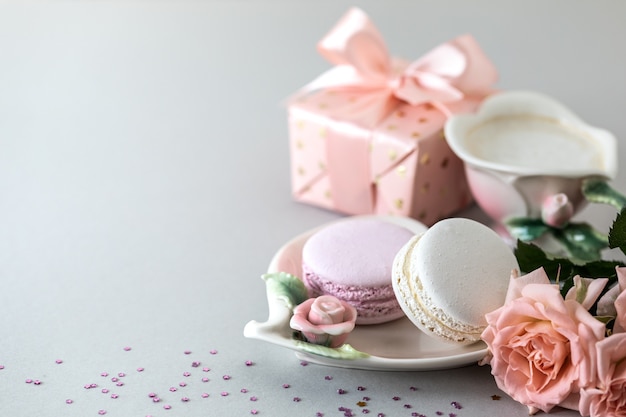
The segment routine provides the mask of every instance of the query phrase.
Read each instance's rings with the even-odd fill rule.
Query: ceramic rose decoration
[[[349,334],[354,328],[357,315],[356,309],[349,304],[330,295],[326,295],[315,298],[310,298],[295,307],[290,323],[290,327],[295,330],[301,331],[308,342],[333,348],[343,345]]]

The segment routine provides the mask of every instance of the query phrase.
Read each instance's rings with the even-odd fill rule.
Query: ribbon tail
[[[465,95],[483,97],[495,92],[492,86],[498,81],[498,74],[494,65],[486,55],[475,39],[470,35],[463,35],[451,41],[451,44],[455,46],[462,52],[466,59],[466,69],[459,77],[452,81],[453,86],[464,92]]]

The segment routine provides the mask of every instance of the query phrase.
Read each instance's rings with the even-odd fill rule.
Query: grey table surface
[[[1,416],[244,416],[255,410],[264,416],[343,416],[349,408],[353,413],[390,416],[436,415],[479,416],[525,416],[527,410],[498,391],[487,367],[470,366],[446,371],[414,372],[363,371],[302,364],[290,350],[242,337],[243,326],[251,319],[264,320],[268,313],[261,276],[277,248],[291,237],[342,215],[294,202],[291,197],[284,98],[330,66],[315,52],[315,44],[350,6],[350,2],[235,1],[100,1],[0,2],[0,412]],[[499,88],[539,90],[562,101],[589,123],[606,128],[619,137],[619,160],[625,160],[626,58],[626,2],[619,0],[579,1],[447,1],[358,2],[375,21],[393,54],[414,59],[434,46],[463,33],[472,33],[500,70]],[[592,206],[578,216],[600,228],[608,228],[615,212],[609,208]],[[458,215],[486,220],[475,206]],[[626,173],[621,170],[614,185],[626,190]],[[554,415],[575,416],[574,411],[554,410]]]

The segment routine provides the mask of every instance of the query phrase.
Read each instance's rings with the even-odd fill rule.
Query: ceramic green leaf
[[[608,247],[608,240],[607,236],[599,232],[586,223],[570,223],[565,229],[555,231],[554,236],[565,248],[572,257],[580,261],[591,261],[601,259],[601,251]]]
[[[584,181],[583,180],[582,189],[583,194],[588,201],[595,203],[608,204],[613,206],[619,210],[626,206],[626,197],[609,185],[605,180],[597,179],[588,179]]]
[[[549,231],[550,227],[545,224],[541,219],[523,218],[513,218],[506,221],[505,225],[510,234],[515,238],[527,242],[537,239],[545,233]]]
[[[317,345],[301,341],[295,341],[296,345],[300,350],[313,354],[335,359],[352,360],[369,357],[367,353],[362,352],[355,349],[350,344],[345,344],[337,348],[332,348],[321,345]]]
[[[299,278],[291,274],[283,272],[263,274],[261,278],[265,280],[266,284],[267,293],[284,302],[288,308],[292,309],[297,305],[305,301],[308,297],[307,289]]]

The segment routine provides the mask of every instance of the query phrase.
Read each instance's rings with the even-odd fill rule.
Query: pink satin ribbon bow
[[[330,109],[325,140],[326,162],[330,191],[334,209],[351,214],[367,214],[373,212],[377,193],[372,185],[370,161],[371,155],[370,143],[376,126],[395,109],[404,103],[414,106],[425,103],[434,105],[447,115],[463,110],[467,104],[464,98],[482,98],[492,92],[491,87],[497,78],[497,71],[472,37],[468,35],[459,37],[434,49],[423,57],[411,63],[391,58],[381,35],[365,13],[357,8],[351,8],[318,45],[318,50],[326,59],[336,65],[299,91],[301,97],[315,91],[336,91],[349,92],[356,100],[346,100],[336,104]]]
[[[409,64],[391,58],[381,35],[365,13],[357,8],[351,8],[318,45],[319,53],[336,66],[308,85],[305,89],[309,91],[320,89],[337,89],[357,93],[385,93],[412,105],[416,105],[429,102],[440,107],[446,113],[445,103],[458,101],[467,96],[484,96],[490,93],[497,78],[497,71],[471,35],[464,35],[437,47],[421,58]]]

